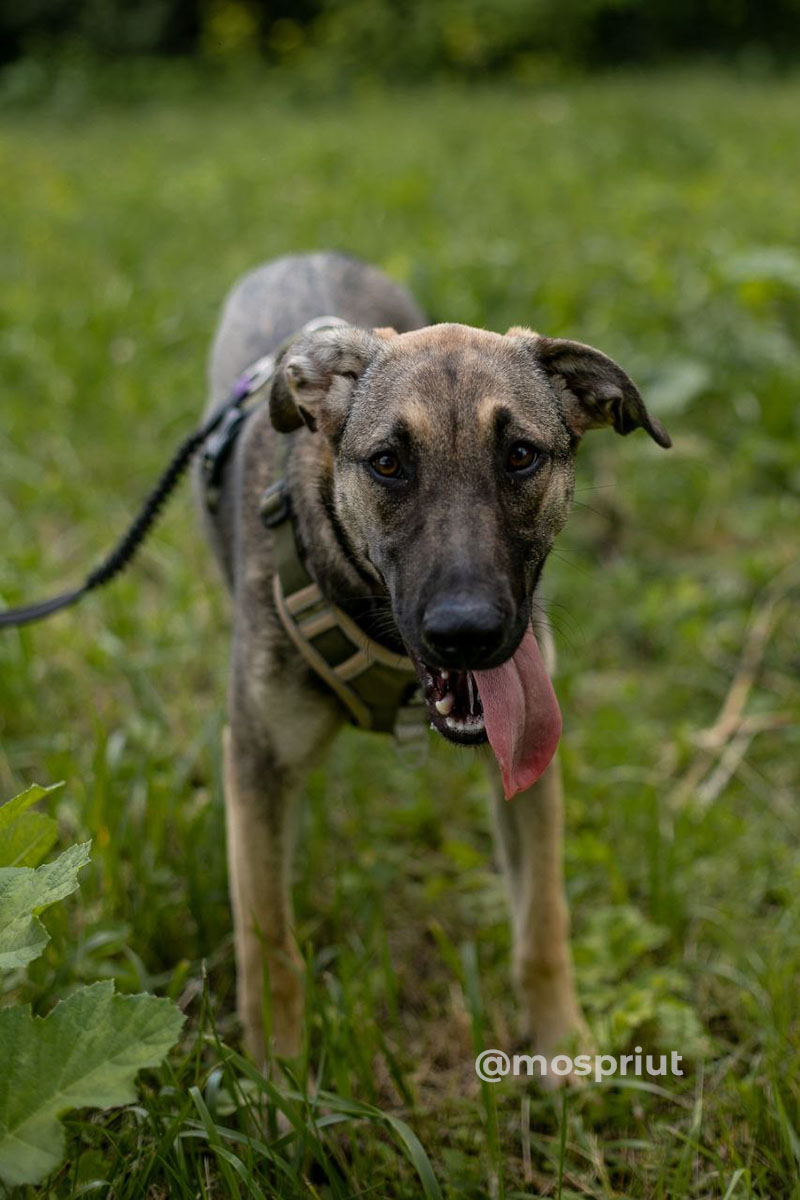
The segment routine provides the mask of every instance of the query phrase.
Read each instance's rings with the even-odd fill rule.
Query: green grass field
[[[512,1048],[515,1034],[503,889],[493,866],[482,771],[469,755],[432,743],[426,771],[409,769],[385,740],[349,732],[307,786],[297,871],[298,934],[309,964],[308,1056],[318,1085],[338,1100],[268,1101],[267,1132],[254,1135],[246,1112],[259,1086],[220,1045],[237,1046],[220,775],[228,609],[184,491],[127,575],[73,612],[0,638],[0,796],[31,782],[67,781],[53,802],[66,843],[91,836],[94,856],[79,893],[48,917],[54,941],[13,992],[43,1012],[78,982],[113,976],[120,991],[149,989],[181,999],[189,1018],[185,1039],[163,1070],[143,1075],[140,1106],[68,1118],[70,1160],[38,1196],[102,1195],[113,1198],[433,1196],[385,1117],[409,1122],[446,1197],[800,1197],[800,621],[800,250],[797,243],[800,79],[767,82],[700,74],[599,79],[546,90],[443,89],[313,102],[257,86],[181,93],[158,82],[128,105],[84,102],[3,115],[0,137],[0,380],[2,403],[0,598],[9,605],[76,583],[113,542],[204,401],[204,360],[221,299],[240,271],[291,248],[344,247],[376,262],[412,287],[433,317],[503,329],[519,323],[600,345],[628,368],[675,439],[668,455],[640,436],[591,433],[580,453],[576,509],[546,572],[558,645],[567,803],[567,871],[579,989],[599,1050],[682,1050],[688,1074],[647,1086],[593,1085],[553,1098],[518,1080],[481,1089],[473,1072],[474,1045]],[[278,1107],[295,1123],[278,1131]]]

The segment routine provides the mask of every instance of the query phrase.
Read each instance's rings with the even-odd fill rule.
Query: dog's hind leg
[[[585,1026],[575,994],[569,942],[569,919],[564,888],[562,854],[563,799],[559,762],[556,757],[533,787],[505,801],[496,765],[492,762],[491,772],[495,793],[493,812],[497,846],[508,884],[513,932],[513,972],[533,1053],[551,1057],[560,1044],[571,1050],[570,1041],[576,1034],[585,1050]]]
[[[292,704],[292,697],[276,688],[270,706],[275,716],[268,733],[247,719],[247,711],[234,694],[231,705],[231,722],[224,733],[225,791],[229,876],[234,923],[237,982],[237,1009],[243,1026],[245,1051],[260,1066],[264,1066],[268,1051],[291,1058],[301,1049],[304,1007],[304,971],[294,935],[291,893],[291,875],[298,795],[307,771],[329,740],[337,725],[327,712],[317,716]],[[296,723],[290,737],[281,728],[293,714]]]

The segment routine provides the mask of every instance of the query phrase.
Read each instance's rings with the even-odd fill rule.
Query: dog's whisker
[[[607,508],[606,510],[594,507],[584,502],[575,500],[573,503],[573,507],[580,508],[593,513],[602,518],[608,519],[615,514]]]
[[[590,575],[588,569],[581,563],[569,558],[562,552],[555,549],[551,549],[550,556],[556,558],[567,566],[584,575]]]

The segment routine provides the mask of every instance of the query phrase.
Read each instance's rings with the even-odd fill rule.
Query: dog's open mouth
[[[431,722],[435,729],[448,739],[459,744],[479,744],[487,741],[483,707],[474,674],[469,670],[439,669],[422,665],[423,691]]]
[[[557,700],[533,632],[529,626],[512,657],[498,667],[476,671],[434,668],[416,660],[431,725],[449,741],[466,746],[489,742],[499,765],[507,798],[532,786],[548,766],[555,752],[561,732],[561,718]]]

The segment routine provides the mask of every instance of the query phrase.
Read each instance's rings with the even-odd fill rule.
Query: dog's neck
[[[333,491],[333,460],[328,446],[321,436],[300,431],[287,466],[286,480],[292,503],[297,536],[308,570],[327,599],[341,609],[371,638],[395,653],[404,655],[406,651],[392,615],[388,591],[367,564],[362,564],[335,510]]]

